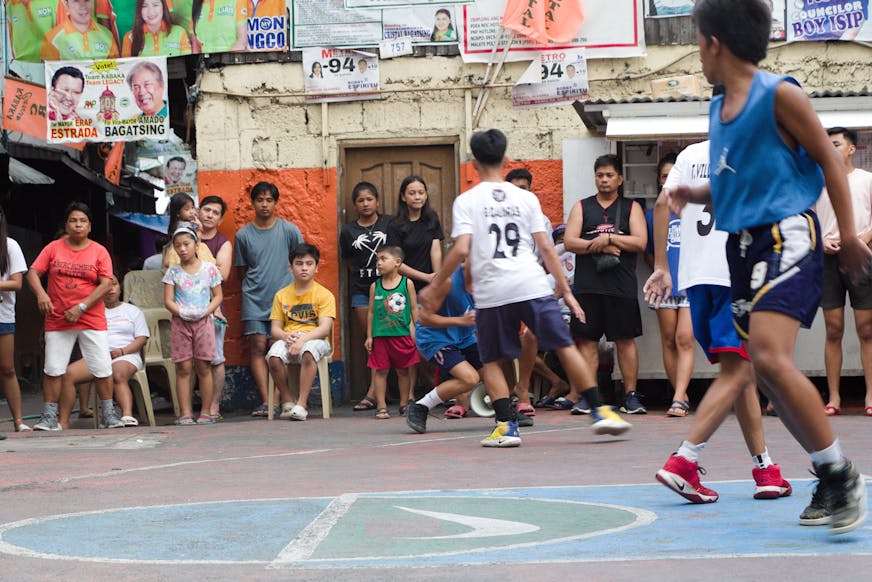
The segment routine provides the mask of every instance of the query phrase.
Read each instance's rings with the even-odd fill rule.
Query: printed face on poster
[[[584,48],[561,51],[544,51],[539,54],[512,90],[513,106],[519,108],[541,107],[562,105],[578,101],[586,101],[590,99],[587,69]]]
[[[179,56],[194,53],[284,50],[287,46],[286,0],[9,0],[5,0],[13,56],[16,60],[36,63],[46,60],[98,60],[122,57]]]
[[[162,139],[170,133],[166,90],[166,57],[155,57],[104,61],[45,62],[48,121],[47,139],[50,144],[82,141],[135,141],[143,139]]]
[[[359,100],[377,98],[379,90],[379,61],[376,55],[355,50],[328,48],[308,48],[303,50],[304,85],[307,96],[306,101],[312,103]]]
[[[166,204],[173,195],[180,193],[188,194],[194,201],[195,205],[198,205],[197,179],[197,169],[196,160],[192,159],[189,152],[179,152],[172,155],[163,155],[159,157],[163,174],[164,184],[164,191],[161,197],[166,199]],[[161,205],[159,200],[156,207]]]

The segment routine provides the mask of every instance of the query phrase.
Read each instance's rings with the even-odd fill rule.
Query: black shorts
[[[573,317],[571,323],[571,331],[574,338],[598,341],[604,334],[608,341],[637,338],[642,335],[641,315],[638,298],[631,298],[615,297],[606,295],[582,293],[575,295],[585,314],[587,322],[583,323]]]
[[[519,331],[522,322],[533,332],[537,339],[538,347],[541,351],[550,351],[573,345],[569,330],[562,316],[558,302],[552,295],[523,301],[501,306],[476,310],[476,329],[480,359],[484,364],[504,359],[510,360],[520,357],[521,351]]]
[[[866,281],[858,286],[852,283],[849,276],[839,270],[838,255],[824,255],[823,288],[823,294],[821,302],[821,308],[826,309],[844,308],[846,304],[846,292],[849,297],[852,308],[861,310],[872,309],[872,282]]]
[[[441,349],[428,361],[440,371],[440,376],[443,371],[446,377],[450,376],[450,371],[455,367],[463,362],[467,362],[477,370],[482,368],[480,357],[477,344],[473,343],[465,348],[461,349],[454,346],[448,346]]]

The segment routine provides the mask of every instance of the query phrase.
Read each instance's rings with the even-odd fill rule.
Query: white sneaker
[[[99,428],[103,429],[108,428],[124,428],[124,423],[118,415],[114,408],[115,407],[100,410],[100,415]]]
[[[62,427],[59,425],[57,416],[52,412],[43,412],[38,422],[34,425],[33,429],[40,431],[61,431]]]
[[[292,420],[296,420],[303,421],[307,419],[308,413],[307,409],[302,406],[298,404],[294,405],[289,414],[289,418]]]
[[[287,420],[292,418],[292,411],[295,407],[295,403],[291,402],[287,402],[282,404],[282,410],[278,418]]]
[[[16,428],[16,432],[31,432],[33,429],[29,426],[27,424],[21,423]]]

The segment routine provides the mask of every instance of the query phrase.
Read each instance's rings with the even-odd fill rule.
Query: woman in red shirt
[[[45,316],[45,357],[43,382],[44,406],[42,416],[33,429],[48,431],[62,430],[58,420],[58,403],[60,398],[63,375],[69,362],[73,347],[77,341],[90,372],[94,375],[96,387],[101,400],[100,427],[119,427],[123,426],[114,409],[111,380],[112,372],[105,309],[102,299],[112,286],[112,261],[106,249],[98,243],[89,239],[92,220],[91,210],[82,202],[73,202],[66,208],[64,226],[65,234],[47,245],[32,264],[26,278],[37,299],[39,309]],[[42,287],[42,276],[47,276],[47,288]]]

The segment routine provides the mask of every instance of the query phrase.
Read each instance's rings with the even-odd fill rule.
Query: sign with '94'
[[[303,50],[303,67],[306,101],[312,103],[373,99],[379,97],[379,60],[376,55],[357,50],[329,48],[308,48]]]

